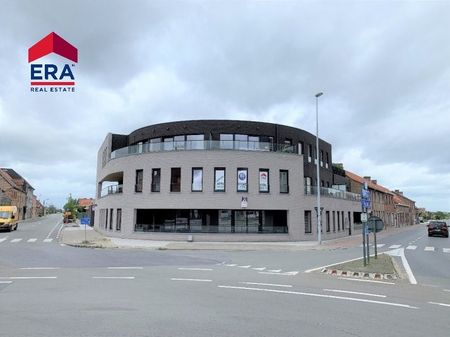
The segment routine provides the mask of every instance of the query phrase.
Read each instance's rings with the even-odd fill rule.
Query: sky
[[[450,1],[96,1],[2,0],[0,4],[0,166],[13,168],[27,179],[41,200],[61,207],[70,193],[75,197],[95,197],[97,151],[108,132],[126,134],[146,125],[177,120],[198,119],[235,119],[274,122],[300,128],[315,134],[315,93],[324,92],[319,102],[320,137],[333,145],[333,162],[344,164],[344,168],[363,176],[370,176],[389,189],[400,189],[419,206],[433,211],[450,209]],[[76,93],[30,93],[30,68],[27,57],[28,48],[51,32],[55,32],[78,48],[78,62],[75,69]]]

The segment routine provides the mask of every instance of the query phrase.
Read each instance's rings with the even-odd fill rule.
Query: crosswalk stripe
[[[435,251],[435,247],[432,247],[429,246],[425,247],[424,251]]]
[[[401,245],[392,245],[388,248],[392,249],[396,249],[401,247]]]
[[[30,238],[32,239],[28,239],[27,242],[36,242],[37,240],[37,238]]]
[[[236,266],[240,268],[245,268],[246,269],[251,267],[251,265],[245,265],[241,266]]]
[[[266,267],[256,267],[251,269],[258,271],[262,271],[266,269]]]
[[[417,249],[417,246],[413,245],[410,245],[405,248],[409,250],[413,250]]]
[[[382,247],[386,245],[384,244],[377,244],[377,248],[381,248]]]
[[[443,248],[443,252],[446,253],[450,253],[450,248]]]
[[[15,238],[17,239],[13,239],[9,242],[13,243],[16,243],[22,241],[22,238]]]
[[[47,242],[51,242],[54,240],[51,238],[46,238],[48,239],[44,239],[43,242],[49,243]]]
[[[2,238],[0,238],[0,243],[6,240],[8,238],[6,237]]]

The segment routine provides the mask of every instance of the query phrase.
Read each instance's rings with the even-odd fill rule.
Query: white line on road
[[[338,277],[338,279],[351,281],[364,282],[374,283],[385,284],[394,285],[396,284],[392,282],[380,281],[373,280],[359,279],[350,278],[342,277]]]
[[[450,292],[450,289],[443,289],[443,291],[448,292]]]
[[[42,241],[47,243],[49,242],[52,242],[54,240],[51,238],[47,238]]]
[[[50,237],[52,234],[60,224],[62,227],[62,222],[61,224],[58,220],[58,222],[52,229],[48,234],[46,238],[50,238]]]
[[[31,238],[26,241],[28,242],[36,242],[37,240],[37,238]]]
[[[427,303],[432,304],[446,307],[450,307],[450,304],[435,302],[429,302]]]
[[[221,288],[241,290],[268,292],[286,294],[297,295],[322,298],[337,299],[349,301],[361,302],[368,303],[386,305],[390,306],[401,307],[411,309],[417,309],[419,308],[405,304],[391,302],[387,302],[365,299],[348,297],[340,296],[311,293],[300,292],[284,290],[258,288],[244,287],[228,286],[220,285],[217,287]]]
[[[1,279],[18,280],[36,279],[57,279],[57,276],[20,276],[22,277],[16,276],[12,276],[14,277],[0,277]]]
[[[96,279],[116,279],[131,280],[136,278],[133,276],[102,276],[94,276],[91,278]]]
[[[56,270],[61,268],[58,267],[24,267],[19,269],[23,270]]]
[[[23,240],[21,239],[23,238],[15,238],[17,239],[13,239],[9,242],[13,243],[17,243]]]
[[[395,256],[400,256],[402,261],[403,266],[407,274],[409,280],[411,284],[417,284],[417,280],[416,280],[409,264],[407,260],[405,255],[404,248],[401,248],[387,252],[388,255]]]
[[[395,244],[397,245],[392,245],[388,248],[392,249],[396,249],[401,247],[401,245]]]
[[[0,281],[0,284],[10,284],[13,282],[11,281]]]
[[[2,237],[4,238],[0,238],[0,243],[6,240],[7,240],[8,237]]]
[[[426,246],[424,249],[424,251],[435,251],[435,247]]]
[[[201,282],[212,282],[212,280],[210,279],[197,279],[181,278],[171,278],[172,281],[184,281]]]
[[[450,253],[450,248],[443,248],[443,252],[446,253]]]
[[[340,262],[335,263],[318,267],[310,269],[304,271],[304,273],[310,273],[314,271],[320,270],[324,268],[325,268],[339,264],[343,264],[345,263],[354,261],[359,260],[362,258],[360,257],[352,259],[351,259]]]
[[[267,272],[276,273],[282,272],[281,271],[281,269],[276,269],[278,270],[267,270]]]
[[[183,268],[178,268],[178,270],[193,271],[211,271],[214,269],[208,268],[195,268],[181,267]]]
[[[261,271],[263,272],[257,272],[260,274],[272,275],[289,276],[294,276],[298,274],[298,271],[284,272],[283,273],[277,272],[265,271]]]
[[[114,270],[139,270],[143,269],[143,267],[137,266],[130,266],[126,267],[127,266],[123,267],[107,267],[107,269]]]
[[[372,294],[373,293],[358,292],[341,290],[333,289],[323,289],[324,291],[340,293],[346,293],[351,294],[368,296],[385,298],[387,297],[386,295]]]
[[[251,265],[245,265],[241,266],[237,266],[237,267],[247,269],[251,267]]]
[[[408,250],[413,250],[417,249],[417,246],[415,245],[410,245],[405,248]]]
[[[283,287],[287,287],[291,288],[292,286],[293,285],[279,284],[264,283],[250,282],[241,282],[239,283],[250,285],[259,285],[266,286]]]
[[[377,248],[381,248],[385,246],[385,244],[377,244]]]
[[[230,267],[234,267],[238,265],[236,264],[226,264],[225,266]]]
[[[262,271],[266,269],[266,267],[256,267],[251,269],[258,271]]]

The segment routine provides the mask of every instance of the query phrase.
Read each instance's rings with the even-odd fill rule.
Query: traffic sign
[[[90,225],[90,218],[88,217],[84,217],[80,219],[80,224],[85,225]]]
[[[384,228],[384,224],[381,218],[374,216],[370,216],[372,217],[369,217],[367,224],[369,232],[375,232],[373,231],[379,232],[383,230]]]

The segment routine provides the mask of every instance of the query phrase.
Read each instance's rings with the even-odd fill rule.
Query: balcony
[[[114,185],[108,186],[102,189],[100,197],[103,197],[108,195],[122,193],[123,191],[123,185],[119,184],[121,185]]]
[[[354,201],[359,201],[361,200],[361,196],[359,194],[343,191],[337,189],[321,187],[320,189],[320,193],[321,197],[328,197],[333,198],[344,199]],[[317,187],[315,186],[305,186],[305,195],[317,195]]]
[[[115,150],[111,154],[111,160],[132,155],[157,152],[180,151],[203,150],[223,150],[246,151],[269,152],[275,152],[293,154],[298,154],[297,147],[296,145],[278,144],[267,142],[235,141],[174,141],[168,142],[148,143],[133,145]]]

